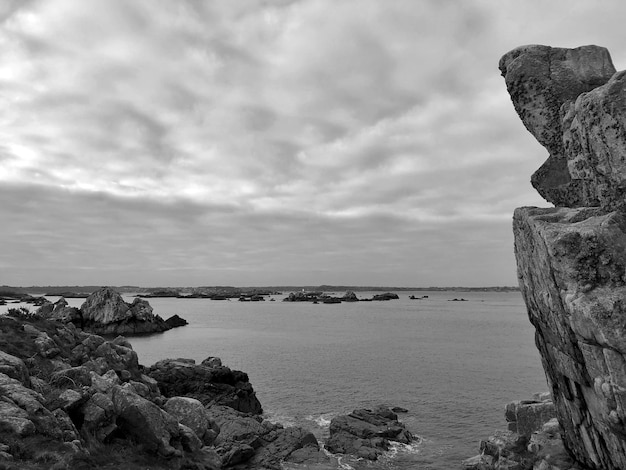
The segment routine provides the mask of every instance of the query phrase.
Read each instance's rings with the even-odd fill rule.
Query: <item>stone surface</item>
[[[148,449],[166,457],[175,455],[177,451],[171,442],[180,436],[179,423],[172,417],[152,402],[121,386],[117,386],[113,389],[112,401],[117,418],[117,425],[124,431],[145,445]]]
[[[570,207],[593,205],[606,202],[607,178],[622,182],[620,153],[624,150],[623,130],[614,126],[623,120],[623,107],[618,103],[613,107],[606,105],[613,99],[619,86],[614,77],[611,84],[607,84],[616,73],[607,49],[596,46],[584,46],[573,49],[554,48],[540,45],[530,45],[517,48],[504,55],[500,60],[499,67],[516,110],[525,126],[549,152],[549,158],[535,173],[531,180],[533,185],[545,199],[555,204]],[[602,133],[606,135],[606,146],[597,140],[590,146],[585,134],[592,134],[594,138]],[[586,153],[601,161],[585,164],[581,155],[581,148],[592,151]],[[610,109],[610,113],[603,117],[604,110]],[[594,112],[588,112],[588,108],[594,108]],[[618,165],[613,171],[611,164]],[[615,152],[604,152],[609,148]]]
[[[536,328],[536,341],[549,382],[566,444],[578,461],[591,468],[613,470],[626,468],[626,338],[624,334],[626,330],[626,221],[623,214],[616,212],[604,213],[598,209],[557,208],[553,209],[521,208],[514,212],[515,249],[522,292],[527,306],[530,320]]]
[[[559,207],[551,209],[521,208],[515,211],[513,226],[519,282],[530,320],[536,329],[535,338],[550,387],[565,447],[580,465],[593,469],[613,470],[626,468],[626,205],[626,73],[614,71],[609,54],[604,48],[589,46],[573,49],[557,49],[544,46],[524,46],[508,53],[500,60],[500,68],[515,107],[525,126],[550,153],[548,160],[533,176],[532,183],[542,196]],[[558,452],[551,452],[535,464],[542,469],[560,466]],[[551,448],[533,437],[529,447]]]
[[[329,459],[320,449],[316,437],[309,431],[296,427],[284,427],[263,420],[258,416],[240,412],[226,406],[216,405],[207,408],[210,418],[218,424],[220,430],[215,443],[217,451],[221,456],[225,466],[234,465],[244,465],[244,468],[259,469],[273,469],[278,470],[282,468],[281,461],[287,461],[297,462],[307,469],[307,465],[327,463]]]
[[[587,470],[587,468],[576,463],[568,453],[560,436],[561,429],[556,418],[549,418],[551,401],[544,395],[545,400],[541,401],[532,400],[524,401],[518,401],[507,404],[505,411],[505,418],[510,423],[512,418],[519,418],[520,424],[518,431],[500,431],[480,442],[480,454],[464,461],[461,466],[465,470],[501,470],[505,469],[526,470]],[[528,419],[525,425],[520,423]]]
[[[548,399],[541,401],[532,400],[522,401],[517,401],[510,403],[506,406],[505,415],[508,425],[508,430],[522,434],[530,435],[533,432],[540,430],[546,422],[555,417],[555,408],[550,396]]]
[[[335,453],[352,454],[365,459],[375,460],[385,451],[389,450],[391,441],[407,444],[413,440],[413,436],[397,418],[397,415],[386,407],[379,407],[374,410],[358,409],[347,415],[338,416],[332,419],[330,425],[330,436],[326,443],[326,448],[331,452]]]
[[[91,294],[80,307],[81,319],[80,325],[85,329],[93,333],[108,335],[127,335],[142,334],[166,331],[170,328],[160,316],[153,314],[153,309],[147,301],[137,297],[131,304],[125,302],[120,294],[109,287],[105,287]]]
[[[19,358],[0,350],[0,373],[6,374],[10,377],[20,381],[23,385],[29,383],[29,373],[24,361]]]
[[[200,401],[189,397],[173,397],[168,399],[163,408],[168,413],[176,419],[182,424],[190,428],[202,441],[206,445],[211,445],[220,429],[216,422],[211,419],[209,414]]]
[[[188,322],[184,319],[179,316],[179,315],[175,314],[166,319],[165,322],[169,328],[174,328],[184,326],[188,324]]]
[[[184,359],[167,359],[158,362],[149,368],[148,375],[157,381],[161,391],[166,397],[185,396],[197,399],[204,405],[222,404],[243,412],[258,414],[262,413],[262,408],[250,383],[247,374],[221,366],[210,367],[209,364],[218,362],[204,360],[202,364],[196,364],[194,360]]]

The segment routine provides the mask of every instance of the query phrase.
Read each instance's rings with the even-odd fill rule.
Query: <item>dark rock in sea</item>
[[[555,49],[545,46],[525,46],[506,53],[499,63],[512,101],[525,126],[550,153],[548,160],[533,176],[532,183],[542,196],[559,207],[543,209],[526,207],[515,210],[513,225],[518,276],[529,318],[536,330],[535,339],[550,386],[565,448],[581,466],[596,470],[626,469],[626,342],[623,335],[626,330],[626,188],[626,72],[616,73],[607,50],[596,46],[586,46],[574,49]]]
[[[414,439],[413,435],[405,428],[404,424],[400,423],[396,414],[388,408],[381,406],[374,410],[358,409],[347,415],[337,416],[331,420],[330,429],[330,436],[327,441],[326,448],[331,452],[335,453],[350,454],[370,460],[376,460],[384,452],[389,450],[391,441],[407,444]]]
[[[197,364],[191,359],[167,359],[158,362],[150,367],[146,374],[156,380],[163,395],[167,397],[180,396],[188,396],[196,399],[206,406],[217,404],[225,405],[245,413],[262,414],[262,408],[250,383],[247,375],[243,372],[231,369],[213,361],[205,361],[201,364]]]
[[[349,302],[355,302],[359,301],[358,297],[356,295],[353,291],[347,291],[344,295],[344,296],[340,298],[342,300],[340,301]]]
[[[288,302],[308,302],[319,301],[321,296],[323,295],[323,292],[317,292],[319,291],[311,292],[307,292],[301,291],[303,292],[293,292],[283,299],[283,301]]]
[[[401,407],[392,407],[391,410],[392,412],[397,413],[408,413],[408,409]]]
[[[450,299],[447,301],[460,302],[464,302],[469,300],[462,298],[452,298],[454,299]]]
[[[328,458],[320,449],[316,438],[310,431],[297,427],[289,427],[285,428],[281,425],[275,424],[254,415],[239,412],[229,407],[218,405],[207,407],[208,416],[219,426],[220,431],[215,441],[215,445],[224,462],[224,466],[240,465],[244,468],[257,469],[282,469],[281,461],[292,462],[302,464],[316,464],[327,462]]]
[[[321,301],[325,304],[338,304],[342,302],[343,301],[339,298],[333,297],[327,297],[329,298],[325,298]]]
[[[377,294],[372,297],[372,300],[377,301],[384,301],[396,299],[399,299],[399,296],[397,294],[388,292],[389,293]]]
[[[125,335],[142,334],[166,331],[170,328],[160,316],[153,314],[153,309],[147,301],[136,297],[131,304],[125,302],[120,294],[111,288],[105,287],[89,296],[80,308],[81,314],[81,326],[86,330],[97,334],[112,335]]]
[[[170,328],[174,328],[184,326],[188,324],[186,320],[175,314],[165,320],[166,325]]]

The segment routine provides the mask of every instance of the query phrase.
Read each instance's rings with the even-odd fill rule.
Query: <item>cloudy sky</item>
[[[626,1],[403,0],[0,0],[0,284],[21,285],[103,284],[153,286],[336,284],[401,286],[516,285],[510,216],[517,205],[547,205],[528,184],[531,173],[548,157],[545,150],[528,134],[515,114],[496,66],[501,55],[516,46],[533,43],[565,47],[593,44],[608,46],[618,71],[626,65],[624,26]]]

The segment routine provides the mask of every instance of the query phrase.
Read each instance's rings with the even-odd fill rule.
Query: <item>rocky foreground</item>
[[[556,417],[556,411],[550,395],[546,393],[535,395],[532,400],[517,401],[508,404],[505,409],[505,417],[508,424],[508,430],[497,432],[486,440],[481,440],[479,448],[480,454],[463,462],[462,469],[467,470],[584,470],[584,467],[576,463],[565,447],[561,436],[562,430]]]
[[[77,329],[72,322],[64,323],[14,309],[9,314],[0,316],[0,469],[136,469],[140,468],[214,470],[223,468],[252,469],[279,469],[284,461],[316,466],[332,459],[322,449],[315,436],[306,429],[275,424],[263,419],[261,406],[246,373],[225,367],[217,357],[209,357],[200,363],[190,359],[165,359],[148,368],[140,365],[135,351],[124,337],[119,336],[112,340]],[[413,439],[391,410],[380,408],[376,410],[356,410],[349,415],[335,418],[331,426],[331,441],[328,445],[334,452],[347,453],[374,460],[390,447],[390,441],[408,442]]]
[[[532,176],[531,183],[545,199],[555,204],[554,208],[520,208],[515,211],[513,229],[520,287],[527,306],[529,318],[536,329],[535,338],[550,387],[564,447],[578,466],[598,470],[626,469],[626,72],[616,72],[607,49],[595,45],[566,49],[531,44],[514,49],[503,56],[499,66],[516,111],[525,126],[549,153],[548,159]]]

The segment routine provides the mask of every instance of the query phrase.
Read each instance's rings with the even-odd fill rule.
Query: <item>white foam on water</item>
[[[321,428],[328,428],[330,424],[332,419],[337,414],[333,413],[327,413],[317,416],[309,415],[305,417],[306,420],[311,421]]]
[[[421,449],[421,444],[424,442],[421,438],[417,437],[416,440],[408,444],[405,444],[397,442],[390,442],[390,449],[382,455],[386,458],[391,459],[395,458],[400,454],[416,454],[420,453]]]

